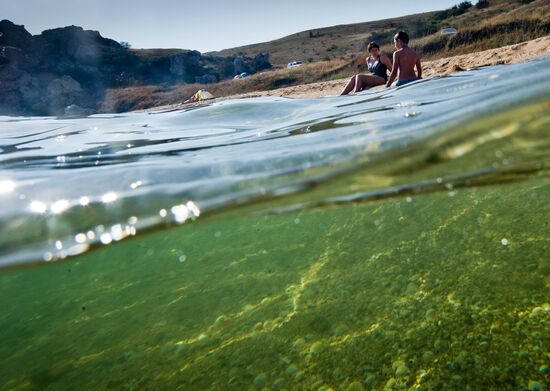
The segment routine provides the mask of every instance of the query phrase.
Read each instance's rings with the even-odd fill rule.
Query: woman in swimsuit
[[[352,91],[357,92],[376,86],[386,84],[387,80],[387,71],[392,71],[392,65],[389,59],[386,55],[380,53],[380,46],[374,42],[370,42],[368,46],[369,57],[367,59],[369,75],[360,74],[353,76],[349,81],[343,90],[340,95],[346,95]]]

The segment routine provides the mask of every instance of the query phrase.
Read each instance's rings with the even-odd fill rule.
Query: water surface
[[[548,377],[550,237],[549,214],[550,59],[523,64],[492,67],[378,92],[312,100],[260,99],[226,102],[197,109],[74,118],[1,118],[0,128],[0,262],[5,269],[0,275],[0,327],[4,336],[0,348],[2,389],[297,389],[543,389]]]

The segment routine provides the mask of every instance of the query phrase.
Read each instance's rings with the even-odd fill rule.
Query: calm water
[[[550,62],[549,58],[524,64],[487,68],[383,91],[311,100],[259,99],[233,101],[195,109],[72,118],[0,118],[0,331],[0,390],[122,389],[226,390],[499,389],[541,390],[550,385],[550,289]]]

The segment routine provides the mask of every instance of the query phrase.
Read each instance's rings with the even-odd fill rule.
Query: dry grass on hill
[[[150,107],[184,102],[199,89],[204,88],[211,92],[214,96],[219,97],[275,89],[282,87],[316,82],[318,80],[340,78],[347,76],[349,63],[345,61],[337,60],[335,61],[323,61],[292,68],[287,68],[255,74],[243,79],[228,80],[213,84],[204,85],[200,84],[184,84],[173,86],[139,86],[115,89],[109,90],[106,97],[101,111],[108,112],[120,112],[143,109]]]
[[[546,0],[488,0],[489,6],[484,8],[471,7],[461,14],[447,10],[431,12],[383,20],[322,28],[305,31],[294,34],[272,41],[223,50],[215,54],[222,55],[234,55],[241,54],[252,56],[260,52],[269,53],[271,62],[277,66],[282,66],[291,61],[300,60],[311,62],[331,60],[340,60],[353,61],[360,53],[364,53],[366,49],[366,43],[370,40],[374,40],[381,44],[386,51],[392,51],[392,35],[400,29],[409,32],[412,38],[418,39],[430,36],[438,36],[441,28],[449,26],[455,27],[459,30],[481,28],[485,24],[505,24],[515,20],[537,19],[547,22],[550,18],[550,2]],[[536,38],[531,35],[520,40]],[[457,0],[458,5],[462,0]]]
[[[544,36],[550,34],[550,20],[536,19],[511,20],[507,21],[501,19],[499,22],[489,21],[481,23],[476,27],[460,30],[458,34],[451,36],[434,35],[428,36],[414,42],[413,47],[426,59],[435,59],[454,55],[471,53],[484,50],[510,45]]]

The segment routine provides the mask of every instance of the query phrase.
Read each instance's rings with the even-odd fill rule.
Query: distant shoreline
[[[520,43],[499,48],[449,57],[423,63],[424,78],[428,78],[447,75],[457,72],[487,66],[525,62],[536,58],[550,55],[550,36],[543,37]],[[280,97],[305,99],[339,95],[348,78],[333,80],[300,85],[264,91],[258,91],[221,97],[198,103],[164,105],[138,111],[148,111],[166,109],[172,109],[201,106],[228,100],[258,97]],[[376,87],[379,89],[384,87]]]

